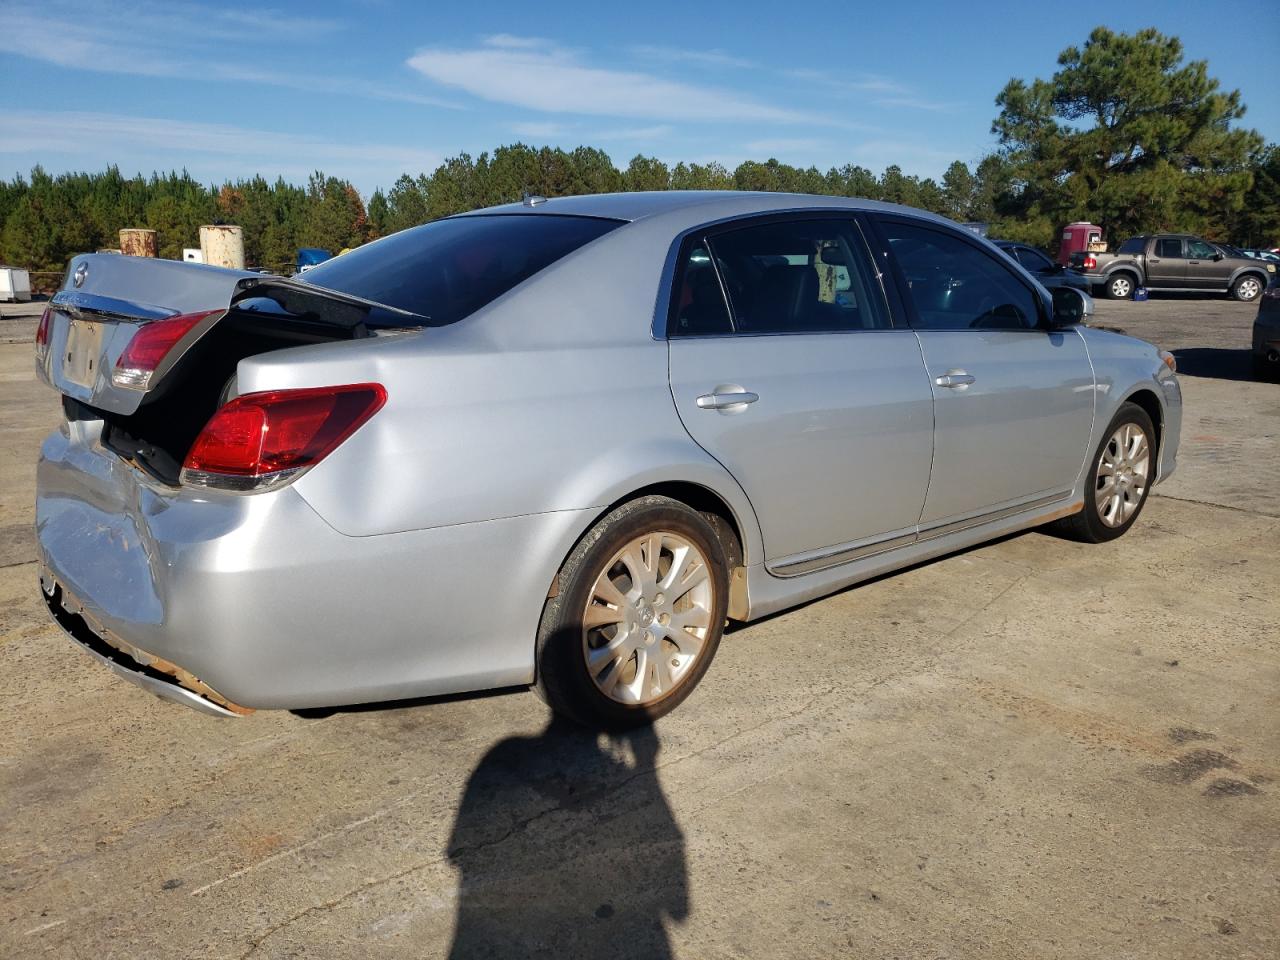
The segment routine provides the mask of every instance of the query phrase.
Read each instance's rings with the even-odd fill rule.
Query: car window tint
[[[717,234],[708,241],[727,292],[735,330],[742,333],[792,333],[882,329],[890,326],[881,288],[870,270],[866,246],[855,223],[835,218],[798,221],[772,222]]]
[[[422,315],[436,325],[448,324],[466,317],[565,255],[621,225],[621,221],[547,214],[529,215],[486,215],[449,218],[405,230],[320,264],[298,279]]]
[[[1187,244],[1188,257],[1192,259],[1210,259],[1217,253],[1216,249],[1206,242],[1199,240],[1191,240]]]
[[[1157,241],[1156,257],[1168,259],[1179,259],[1183,258],[1182,245],[1181,239],[1175,238],[1162,238]]]
[[[1053,261],[1045,255],[1034,249],[1020,246],[1017,250],[1019,262],[1031,272],[1039,272],[1053,267]]]
[[[893,220],[885,220],[882,225],[894,256],[905,278],[921,329],[951,330],[964,329],[1024,329],[1036,327],[1039,317],[1038,300],[1031,290],[997,260],[958,236]]]
[[[671,336],[696,336],[732,333],[732,326],[720,284],[704,240],[693,246],[682,267],[673,302],[669,331]]]
[[[1144,247],[1147,239],[1143,237],[1136,237],[1129,239],[1122,243],[1117,252],[1121,254],[1139,254],[1144,252]]]

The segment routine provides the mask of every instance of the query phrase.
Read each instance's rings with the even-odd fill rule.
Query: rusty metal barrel
[[[199,228],[201,253],[205,264],[236,269],[244,269],[245,263],[243,232],[241,226],[231,225],[206,225]]]
[[[151,229],[139,228],[124,228],[119,231],[120,249],[124,255],[154,258],[158,256],[157,232]]]

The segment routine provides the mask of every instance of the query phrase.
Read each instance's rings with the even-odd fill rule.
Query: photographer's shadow
[[[449,857],[460,873],[452,958],[607,957],[665,958],[672,955],[665,922],[684,920],[689,908],[683,837],[657,781],[655,765],[659,749],[657,733],[650,727],[604,738],[557,718],[537,736],[508,738],[487,753],[468,782],[449,842]]]

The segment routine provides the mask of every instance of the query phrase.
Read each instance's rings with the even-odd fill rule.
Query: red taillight
[[[381,384],[362,384],[263,392],[238,396],[216,411],[196,440],[183,463],[182,481],[196,485],[244,491],[260,490],[283,483],[330,454],[385,404],[387,395]]]
[[[1087,270],[1096,269],[1097,265],[1096,257],[1092,256],[1086,256],[1083,261],[1083,268]]]
[[[43,311],[35,335],[35,345],[37,357],[41,360],[46,356],[49,348],[49,341],[53,312],[52,307],[46,307]]]
[[[146,390],[153,373],[168,354],[196,325],[210,316],[223,313],[223,310],[212,310],[175,316],[142,325],[130,341],[116,362],[112,377],[113,383],[118,386]]]

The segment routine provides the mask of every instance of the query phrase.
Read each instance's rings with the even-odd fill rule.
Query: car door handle
[[[756,402],[759,398],[757,393],[746,391],[737,391],[733,392],[711,393],[696,397],[696,405],[702,409],[720,410]]]
[[[968,374],[962,370],[952,370],[945,374],[937,377],[934,382],[937,386],[949,388],[961,388],[973,384],[977,379],[973,376]]]

